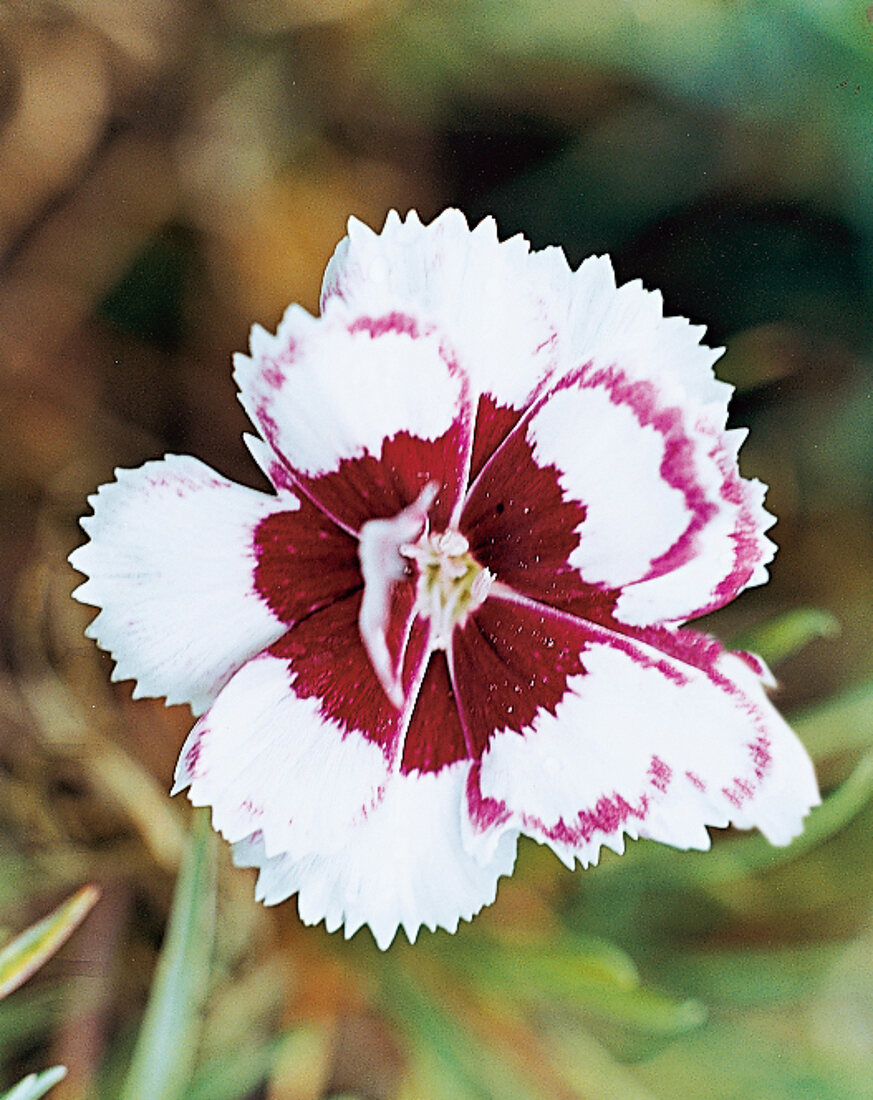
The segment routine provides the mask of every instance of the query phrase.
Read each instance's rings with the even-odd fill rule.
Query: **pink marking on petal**
[[[637,805],[633,805],[616,792],[598,799],[593,807],[580,810],[576,818],[569,823],[561,819],[555,825],[547,825],[535,816],[522,815],[521,819],[525,830],[549,840],[570,847],[580,847],[590,842],[595,835],[612,836],[622,831],[631,819],[641,821],[648,815],[649,801],[645,795],[641,796]]]
[[[502,825],[509,821],[512,815],[502,800],[497,800],[483,795],[480,787],[481,764],[477,761],[470,769],[467,780],[466,789],[467,812],[472,825],[478,830],[483,832],[491,828]]]
[[[194,739],[189,746],[184,757],[184,765],[181,770],[192,779],[201,777],[196,772],[196,767],[201,755],[203,738],[209,732],[200,722],[194,735]]]
[[[741,794],[736,793],[733,789],[724,786],[720,792],[726,797],[728,801],[738,809],[742,808],[743,800]]]
[[[274,389],[280,389],[286,380],[286,368],[292,364],[296,356],[296,345],[290,341],[285,351],[281,356],[260,360],[260,371],[262,379],[266,384]]]
[[[654,383],[644,380],[632,381],[615,366],[590,372],[585,368],[563,380],[557,388],[562,389],[577,385],[605,390],[615,405],[624,405],[632,410],[641,426],[654,428],[665,440],[665,450],[660,469],[661,475],[670,486],[682,492],[692,519],[680,538],[664,553],[651,562],[647,573],[641,580],[651,579],[681,567],[696,556],[698,535],[718,511],[718,506],[708,499],[698,479],[695,455],[695,445],[686,428],[684,412],[678,408],[663,407],[659,392]]]
[[[662,793],[666,793],[670,785],[672,778],[672,769],[663,761],[658,756],[652,756],[648,774],[651,778],[651,783],[656,789]]]
[[[612,626],[629,639],[633,639],[653,648],[681,663],[703,671],[715,682],[722,678],[717,665],[725,652],[720,642],[712,636],[687,628],[675,628],[660,626],[636,628],[615,621]]]
[[[286,335],[287,341],[283,347],[269,356],[259,357],[253,352],[253,357],[257,359],[261,376],[268,385],[275,389],[280,389],[284,384],[287,378],[287,370],[296,362],[298,355],[298,345],[296,340]]]
[[[763,661],[755,654],[751,652],[743,650],[733,651],[734,655],[741,659],[760,679],[764,679],[768,677],[768,671]]]
[[[255,405],[253,418],[264,440],[273,450],[281,461],[290,471],[291,467],[277,447],[275,441],[282,437],[279,428],[275,420],[269,411],[269,398],[265,396],[260,398]]]
[[[706,784],[700,777],[693,772],[689,771],[685,771],[685,776],[688,780],[696,789],[702,793],[706,792]]]
[[[417,339],[420,335],[417,322],[413,317],[399,312],[392,312],[376,318],[368,317],[358,317],[349,327],[349,333],[367,332],[373,339],[390,333],[408,336],[413,339]]]
[[[723,441],[719,439],[719,449],[712,452],[723,476],[721,491],[722,498],[734,504],[737,508],[734,530],[731,536],[734,546],[734,566],[715,588],[711,599],[704,607],[696,611],[697,616],[708,613],[728,604],[749,583],[756,568],[764,559],[764,541],[762,536],[760,512],[753,497],[753,485],[741,477],[734,456],[724,448]]]
[[[773,763],[770,742],[768,738],[764,736],[759,736],[749,747],[756,777],[761,781],[770,769]]]
[[[756,788],[754,783],[750,779],[741,777],[734,777],[731,783],[730,787],[722,787],[722,793],[736,808],[741,808],[744,803],[755,796],[756,792]],[[763,770],[759,776],[756,768],[756,777],[760,780],[763,776]]]
[[[281,490],[293,491],[295,485],[295,481],[293,475],[282,462],[278,457],[274,457],[269,462],[264,472],[276,489]]]

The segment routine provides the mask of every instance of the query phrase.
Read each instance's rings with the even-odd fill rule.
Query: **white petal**
[[[261,437],[247,433],[243,433],[243,440],[253,459],[275,489],[293,491],[294,485],[293,476],[287,466],[283,464],[274,451]]]
[[[134,696],[166,696],[168,703],[190,703],[196,714],[205,710],[234,671],[248,658],[281,636],[285,629],[254,590],[255,562],[251,536],[261,519],[274,512],[298,507],[292,496],[271,497],[230,482],[193,457],[168,456],[133,470],[116,470],[117,481],[103,486],[89,500],[95,514],[80,521],[91,540],[70,555],[72,565],[90,578],[73,593],[81,602],[103,608],[85,632],[116,660],[113,680],[137,679]]]
[[[615,402],[605,388],[563,389],[554,394],[531,420],[527,432],[539,465],[558,467],[561,485],[567,495],[583,504],[587,514],[579,529],[580,543],[569,559],[587,583],[619,587],[644,576],[652,561],[667,551],[682,534],[691,519],[682,492],[665,481],[660,472],[665,452],[665,439],[654,427],[641,425],[632,408]]]
[[[473,391],[494,394],[500,402],[520,408],[556,366],[558,334],[568,312],[569,270],[561,253],[555,249],[531,255],[528,242],[519,236],[500,243],[494,221],[488,217],[471,231],[459,210],[448,209],[428,225],[422,225],[414,211],[402,222],[393,211],[379,236],[356,220],[349,221],[349,235],[338,247],[325,273],[322,298],[325,307],[339,298],[352,311],[376,315],[393,310],[407,310],[434,323],[457,354],[460,364],[471,377]]]
[[[590,362],[594,369],[617,367],[635,380],[652,381],[664,393],[685,394],[686,401],[703,410],[720,429],[724,427],[727,403],[733,388],[715,377],[712,367],[724,349],[712,349],[700,343],[705,330],[680,317],[664,317],[662,295],[656,291],[646,291],[638,279],[617,288],[611,262],[607,256],[587,258],[572,277],[572,306],[568,325],[569,363],[572,368]]]
[[[523,237],[499,242],[494,221],[488,218],[471,231],[459,210],[447,210],[426,227],[412,211],[403,222],[392,210],[380,235],[352,218],[348,236],[339,245],[324,276],[322,302],[340,299],[351,309],[378,313],[403,307],[432,318],[457,348],[477,390],[495,395],[500,402],[521,408],[549,375],[558,378],[588,362],[596,368],[617,365],[632,377],[681,391],[713,422],[722,428],[731,387],[715,378],[712,367],[722,352],[700,344],[704,329],[677,317],[664,318],[661,294],[644,290],[639,280],[617,288],[609,257],[590,257],[573,273],[559,247],[530,253]]]
[[[773,844],[786,844],[801,831],[803,817],[820,801],[812,766],[804,748],[767,699],[755,672],[739,657],[724,653],[712,675],[676,662],[669,676],[640,650],[597,644],[586,649],[582,660],[588,674],[568,680],[568,690],[554,714],[541,710],[531,730],[496,734],[482,761],[478,791],[487,802],[471,811],[485,824],[496,815],[506,828],[518,828],[550,844],[563,859],[575,856],[584,864],[596,862],[602,844],[622,851],[625,835],[650,837],[681,848],[710,846],[705,826],[758,827]],[[493,833],[482,840],[485,852],[493,842]]]
[[[240,865],[260,868],[256,898],[273,905],[297,892],[300,918],[309,925],[324,920],[328,932],[344,926],[347,939],[363,925],[369,926],[380,949],[388,948],[401,924],[412,943],[421,926],[455,931],[460,919],[468,920],[495,898],[498,878],[513,871],[518,832],[504,830],[487,861],[482,864],[464,849],[461,831],[463,798],[469,763],[461,762],[437,773],[394,776],[381,803],[356,827],[349,830],[343,845],[335,854],[324,855],[301,848],[268,858],[260,834],[234,845],[234,859]]]
[[[586,583],[622,589],[615,615],[631,625],[684,621],[721,607],[746,587],[767,580],[766,566],[776,549],[764,533],[774,521],[763,508],[764,486],[740,477],[735,454],[745,433],[717,429],[686,396],[646,382],[634,382],[618,370],[594,372],[585,367],[576,381],[567,380],[556,388],[527,426],[527,436],[541,467],[555,466],[565,495],[583,504],[587,514],[578,528],[579,543],[568,559]]]
[[[449,429],[465,406],[466,381],[437,336],[427,332],[416,317],[398,314],[396,303],[390,314],[377,318],[351,315],[340,306],[315,319],[299,306],[290,306],[274,338],[257,327],[252,333],[251,356],[235,356],[235,374],[243,407],[264,437],[292,468],[310,478],[337,470],[343,459],[380,455],[384,441],[403,431],[422,439],[435,440]]]
[[[330,854],[346,843],[349,832],[359,828],[383,796],[389,768],[383,750],[356,731],[345,731],[320,713],[318,699],[298,697],[294,690],[294,675],[286,661],[264,653],[249,661],[236,673],[192,731],[180,755],[173,794],[190,785],[189,797],[194,805],[213,805],[213,825],[231,842],[239,841],[258,829],[263,835],[266,852],[271,856],[291,849]]]

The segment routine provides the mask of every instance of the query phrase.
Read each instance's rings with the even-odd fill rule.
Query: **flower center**
[[[468,540],[456,530],[450,529],[438,535],[429,534],[427,514],[438,493],[438,482],[429,482],[413,503],[392,517],[373,520],[363,524],[359,537],[359,559],[365,585],[358,620],[361,638],[375,673],[391,702],[399,709],[404,701],[400,672],[403,657],[389,648],[393,593],[396,586],[409,576],[409,563],[414,561],[418,568],[415,611],[431,620],[431,646],[447,649],[454,626],[463,623],[469,613],[484,602],[495,579],[494,574],[477,563],[470,554]]]
[[[484,602],[494,581],[494,574],[477,563],[470,553],[468,540],[456,530],[448,530],[435,536],[426,532],[414,543],[401,545],[399,549],[402,555],[416,562],[419,573],[417,585],[417,606],[419,611],[431,620],[433,629],[432,644],[439,648],[447,649],[454,625],[463,623],[469,613]]]

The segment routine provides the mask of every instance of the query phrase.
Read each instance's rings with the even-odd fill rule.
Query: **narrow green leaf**
[[[281,1040],[274,1040],[259,1046],[234,1047],[233,1051],[211,1060],[198,1068],[195,1078],[185,1094],[185,1100],[240,1100],[251,1095],[270,1075]]]
[[[0,1005],[0,1061],[8,1056],[13,1056],[25,1044],[51,1031],[62,1014],[65,1002],[63,987],[59,984],[39,983],[24,990]]]
[[[149,1001],[120,1100],[185,1100],[193,1077],[203,1004],[206,996],[214,932],[216,890],[213,836],[208,811],[198,812],[188,849],[179,874],[164,945],[162,949]]]
[[[839,632],[841,626],[835,616],[824,610],[812,608],[795,608],[746,631],[731,641],[731,648],[750,651],[759,655],[769,664],[775,665],[791,656],[819,637],[831,636]]]
[[[517,1070],[508,1064],[499,1049],[480,1041],[434,998],[430,996],[402,965],[396,965],[399,956],[387,955],[380,977],[385,1007],[408,1034],[421,1067],[430,1067],[430,1079],[441,1086],[440,1100],[443,1092],[457,1100],[546,1100],[539,1091],[533,1091],[533,1082],[520,1079]]]
[[[52,1087],[66,1076],[67,1071],[64,1066],[57,1066],[37,1074],[32,1074],[21,1081],[1,1098],[0,1100],[39,1100]]]
[[[681,1000],[642,986],[631,990],[623,990],[592,983],[586,987],[580,984],[571,998],[564,989],[552,990],[543,986],[519,990],[519,999],[561,1003],[566,1007],[653,1037],[666,1038],[682,1034],[703,1025],[706,1018],[706,1011],[703,1005],[693,1000]]]
[[[475,976],[482,969],[493,981],[498,975],[510,989],[521,983],[548,990],[551,995],[573,997],[582,989],[588,989],[592,984],[624,990],[633,989],[639,985],[639,976],[635,965],[629,955],[613,944],[594,936],[577,936],[551,941],[547,944],[527,944],[509,949],[493,943],[471,943],[460,948],[454,945],[453,956],[446,960],[450,965],[462,958],[466,971]]]
[[[565,1026],[559,1028],[552,1022],[547,1021],[544,1026],[547,1047],[555,1068],[574,1093],[586,1100],[614,1100],[617,1096],[624,1100],[659,1100],[637,1077],[633,1070],[619,1062],[604,1045],[582,1028]]]
[[[832,753],[870,748],[873,743],[873,681],[870,681],[814,707],[797,716],[792,716],[791,723],[814,759],[820,759]]]
[[[709,1005],[747,1010],[780,1004],[792,1005],[811,997],[845,949],[845,944],[838,942],[816,942],[809,944],[772,947],[751,946],[747,941],[738,941],[734,948],[691,948],[662,956],[659,960],[659,978],[704,999]]]
[[[61,947],[95,904],[101,892],[95,885],[85,885],[46,917],[16,937],[0,951],[0,1000],[21,985]]]
[[[630,959],[617,948],[592,937],[548,946],[525,946],[510,951],[497,945],[481,945],[476,953],[460,957],[467,981],[476,989],[489,989],[516,1002],[563,1006],[654,1036],[664,1037],[679,1034],[702,1024],[706,1012],[698,1002],[680,1000],[640,986],[637,973]],[[616,965],[618,959],[625,960],[620,967]]]

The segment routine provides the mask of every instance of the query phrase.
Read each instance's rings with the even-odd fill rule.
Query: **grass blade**
[[[0,1100],[39,1100],[51,1088],[66,1076],[66,1068],[62,1066],[57,1066],[37,1074],[31,1074],[21,1081],[8,1092],[4,1094]]]
[[[236,1047],[230,1052],[212,1060],[200,1067],[191,1085],[185,1095],[185,1100],[239,1100],[252,1094],[268,1077],[274,1064],[281,1040],[274,1040],[265,1044]]]
[[[185,1100],[194,1070],[200,1028],[201,1010],[207,993],[209,966],[213,945],[216,889],[213,835],[207,810],[197,813],[189,847],[179,874],[167,931],[149,1001],[120,1100]]]
[[[100,891],[95,885],[85,885],[46,917],[16,937],[0,951],[0,1000],[21,985],[59,949],[85,917],[99,898]]]

